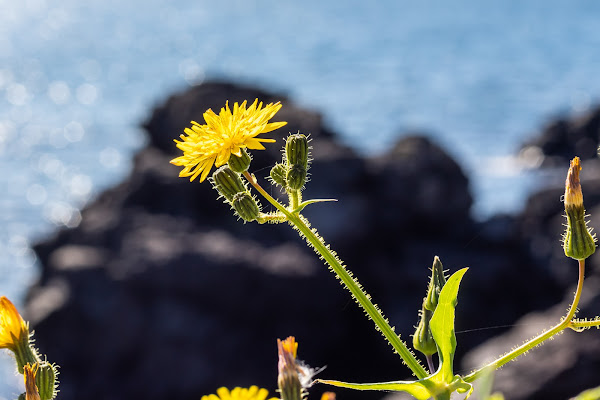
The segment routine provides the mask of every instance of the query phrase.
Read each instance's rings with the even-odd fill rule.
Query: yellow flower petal
[[[228,103],[220,111],[218,115],[210,109],[203,113],[205,125],[192,121],[190,127],[184,129],[184,134],[180,135],[181,141],[175,139],[176,147],[183,151],[183,155],[169,161],[175,165],[184,167],[180,174],[181,178],[190,176],[192,181],[200,175],[200,183],[206,179],[213,165],[218,166],[225,164],[232,154],[240,156],[242,149],[261,150],[265,149],[261,143],[273,143],[274,139],[257,138],[258,134],[270,132],[287,124],[287,122],[268,122],[277,112],[281,107],[280,103],[269,103],[263,107],[263,103],[256,100],[247,108],[247,101],[240,103],[235,102],[231,110]]]
[[[14,349],[20,341],[28,339],[29,334],[28,325],[22,318],[12,303],[6,297],[2,296],[0,299],[0,348]]]

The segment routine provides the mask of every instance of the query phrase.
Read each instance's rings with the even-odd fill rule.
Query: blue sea
[[[27,285],[36,280],[39,268],[30,245],[63,226],[76,227],[81,218],[79,210],[104,189],[122,180],[130,171],[132,154],[146,141],[138,126],[167,95],[212,78],[221,78],[283,92],[301,105],[321,111],[327,124],[343,135],[342,140],[364,155],[382,153],[406,132],[426,132],[457,159],[470,178],[475,202],[472,215],[481,220],[497,213],[518,213],[530,192],[554,179],[528,170],[538,160],[531,156],[525,164],[517,156],[521,144],[557,115],[579,115],[600,102],[600,2],[593,0],[497,1],[487,0],[423,1],[381,0],[376,2],[307,0],[300,2],[265,0],[211,1],[111,0],[0,0],[0,215],[0,292],[21,305]],[[5,371],[0,374],[0,397],[12,398],[21,391],[21,378],[16,376],[8,355],[0,358]]]

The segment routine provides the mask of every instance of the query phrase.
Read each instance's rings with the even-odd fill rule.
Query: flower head
[[[29,331],[27,322],[25,322],[18,312],[13,304],[6,297],[2,296],[0,299],[0,348],[6,348],[15,351],[19,343],[29,338]]]
[[[266,400],[268,393],[268,389],[259,388],[256,386],[252,386],[249,388],[243,388],[237,387],[230,391],[230,390],[224,387],[217,389],[217,395],[213,394],[202,396],[201,400]],[[276,398],[271,398],[268,400],[279,400]]]
[[[279,358],[278,367],[278,385],[282,400],[300,400],[304,398],[306,393],[306,389],[312,385],[314,376],[318,371],[306,365],[301,361],[296,359],[298,344],[293,336],[291,336],[284,340],[277,340]]]
[[[204,181],[208,175],[213,165],[218,167],[227,163],[232,154],[241,158],[243,149],[264,150],[262,143],[274,142],[276,140],[256,137],[262,133],[266,133],[284,126],[288,122],[268,122],[277,112],[281,107],[281,103],[270,103],[263,107],[263,103],[256,99],[250,107],[246,108],[246,100],[240,105],[236,102],[231,110],[227,103],[217,116],[210,108],[204,113],[205,125],[201,125],[192,120],[192,128],[185,128],[184,133],[188,136],[180,135],[182,141],[175,140],[179,149],[183,151],[183,155],[172,160],[172,164],[184,167],[178,176],[183,177],[190,177],[191,182],[200,175],[200,182]]]
[[[36,376],[38,368],[38,364],[37,363],[32,366],[29,364],[24,365],[24,380],[26,392],[25,391],[26,396],[26,400],[40,400],[40,396],[36,382]]]
[[[565,183],[565,188],[564,203],[565,207],[579,206],[583,206],[583,199],[579,175],[581,170],[580,160],[579,157],[575,157],[570,163],[570,166]]]

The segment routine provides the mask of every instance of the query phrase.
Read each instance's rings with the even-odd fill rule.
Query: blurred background
[[[362,156],[381,155],[406,132],[425,132],[458,162],[469,179],[474,202],[470,212],[477,222],[495,215],[522,211],[527,196],[550,179],[561,180],[546,172],[526,170],[537,165],[536,157],[518,158],[520,149],[550,118],[583,114],[600,100],[600,35],[600,3],[596,1],[513,1],[471,0],[414,2],[387,0],[371,3],[363,1],[326,2],[314,0],[299,2],[273,1],[158,1],[0,0],[0,198],[0,292],[21,305],[28,286],[38,278],[39,266],[30,245],[52,233],[58,227],[77,227],[81,221],[80,209],[102,191],[123,179],[130,172],[132,154],[147,143],[139,125],[150,117],[151,109],[172,93],[214,78],[254,85],[285,94],[297,104],[323,113],[325,124],[341,134],[341,141]],[[16,392],[21,378],[14,376],[11,360],[3,354],[0,393]]]

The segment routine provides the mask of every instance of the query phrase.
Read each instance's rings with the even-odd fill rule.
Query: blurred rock
[[[150,143],[135,156],[132,174],[122,183],[106,191],[84,209],[79,227],[62,230],[35,247],[43,268],[39,282],[30,291],[26,315],[31,317],[39,348],[61,366],[61,398],[67,400],[84,396],[94,399],[197,399],[221,386],[261,385],[274,391],[277,365],[276,339],[295,335],[300,344],[299,357],[314,367],[329,366],[320,376],[358,382],[409,378],[408,371],[323,264],[288,225],[241,224],[209,185],[178,178],[179,169],[168,162],[178,154],[173,142],[192,119],[202,121],[202,114],[208,107],[218,111],[227,101],[282,101],[284,106],[276,118],[289,124],[269,137],[283,138],[286,131],[311,133],[314,161],[304,198],[335,198],[340,201],[308,206],[304,213],[346,263],[408,342],[426,289],[432,258],[438,254],[449,271],[470,266],[461,290],[457,321],[458,355],[502,331],[481,328],[511,324],[525,312],[543,309],[562,298],[564,284],[533,260],[528,232],[552,235],[555,248],[561,230],[543,232],[548,226],[529,227],[506,215],[479,224],[470,218],[471,197],[468,180],[458,163],[429,139],[419,136],[400,137],[388,153],[365,159],[337,141],[336,135],[322,125],[319,113],[300,108],[286,97],[243,86],[213,81],[173,96],[156,108],[146,125]],[[281,156],[282,139],[264,151],[255,151],[251,170],[261,179]],[[527,218],[551,221],[553,207]],[[339,398],[356,399],[362,394],[345,390]],[[315,397],[328,388],[317,386],[310,390]]]
[[[551,122],[545,127],[539,135],[524,145],[524,148],[532,147],[539,148],[544,156],[543,166],[555,166],[560,165],[577,155],[584,160],[590,159],[595,157],[600,141],[600,106],[584,114],[570,118],[561,118]]]

